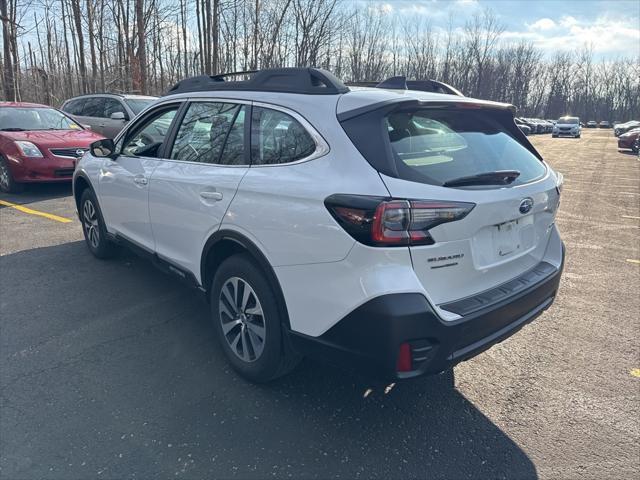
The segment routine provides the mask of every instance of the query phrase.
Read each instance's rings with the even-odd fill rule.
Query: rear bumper
[[[546,264],[546,271],[540,280],[496,301],[487,300],[488,307],[477,309],[457,321],[446,322],[439,319],[424,296],[418,293],[401,293],[379,296],[365,303],[353,311],[320,337],[311,337],[295,332],[290,332],[293,348],[304,355],[380,379],[389,380],[398,380],[439,373],[475,356],[512,335],[551,306],[556,296],[564,263],[564,245],[560,269]],[[411,371],[401,372],[396,371],[398,352],[402,343],[410,343],[412,350]],[[518,278],[529,276],[534,269]]]

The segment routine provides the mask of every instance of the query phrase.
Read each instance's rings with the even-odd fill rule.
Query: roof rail
[[[407,80],[405,76],[393,76],[379,83],[370,81],[358,82],[348,82],[347,85],[354,86],[364,86],[388,89],[407,90],[412,90],[464,96],[460,91],[449,85],[443,82],[432,80]]]
[[[277,68],[256,71],[234,72],[210,76],[206,75],[187,78],[179,82],[167,91],[167,95],[188,92],[217,91],[256,91],[324,95],[341,94],[349,91],[348,87],[344,85],[342,81],[326,70],[315,68]],[[229,77],[248,77],[244,80],[230,81],[225,79]]]

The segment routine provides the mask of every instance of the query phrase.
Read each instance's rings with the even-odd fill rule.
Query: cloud
[[[564,16],[557,22],[548,18],[542,18],[530,24],[525,24],[526,28],[524,31],[505,31],[502,38],[507,41],[519,41],[524,40],[531,41],[546,52],[551,53],[558,50],[573,51],[585,45],[589,45],[593,47],[595,53],[602,54],[619,54],[628,55],[633,46],[640,43],[640,29],[628,21],[604,16],[588,22],[569,16]]]
[[[556,27],[556,23],[551,19],[547,18],[542,18],[530,25],[527,25],[530,31],[531,30],[550,30],[555,28]]]

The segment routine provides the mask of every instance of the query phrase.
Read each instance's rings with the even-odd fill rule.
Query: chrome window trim
[[[197,102],[205,102],[234,103],[244,105],[248,105],[270,109],[282,112],[289,115],[301,124],[307,133],[310,135],[316,146],[314,152],[303,158],[292,162],[266,165],[245,164],[240,165],[207,164],[200,162],[192,162],[181,160],[163,158],[159,160],[198,165],[208,165],[229,168],[248,168],[279,167],[304,163],[320,158],[329,154],[331,150],[328,144],[324,138],[303,115],[292,109],[275,104],[244,99],[239,99],[227,97],[210,96],[203,96],[200,95],[192,97],[183,96],[176,98],[168,98],[152,105],[138,114],[138,116],[143,116],[153,109],[162,108],[172,103]],[[118,143],[126,134],[131,128],[135,128],[134,122],[129,122],[126,129],[123,129],[118,135],[114,141],[118,151]]]

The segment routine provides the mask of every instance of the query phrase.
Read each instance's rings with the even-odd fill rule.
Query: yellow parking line
[[[44,212],[43,212],[26,207],[22,205],[12,203],[4,200],[0,200],[0,205],[3,205],[7,207],[10,207],[25,213],[40,216],[46,218],[63,223],[68,223],[73,221],[67,218]]]
[[[640,264],[640,260],[632,259],[626,259],[627,262],[635,264]]]
[[[630,374],[635,377],[640,377],[640,369],[635,369],[631,370]]]

